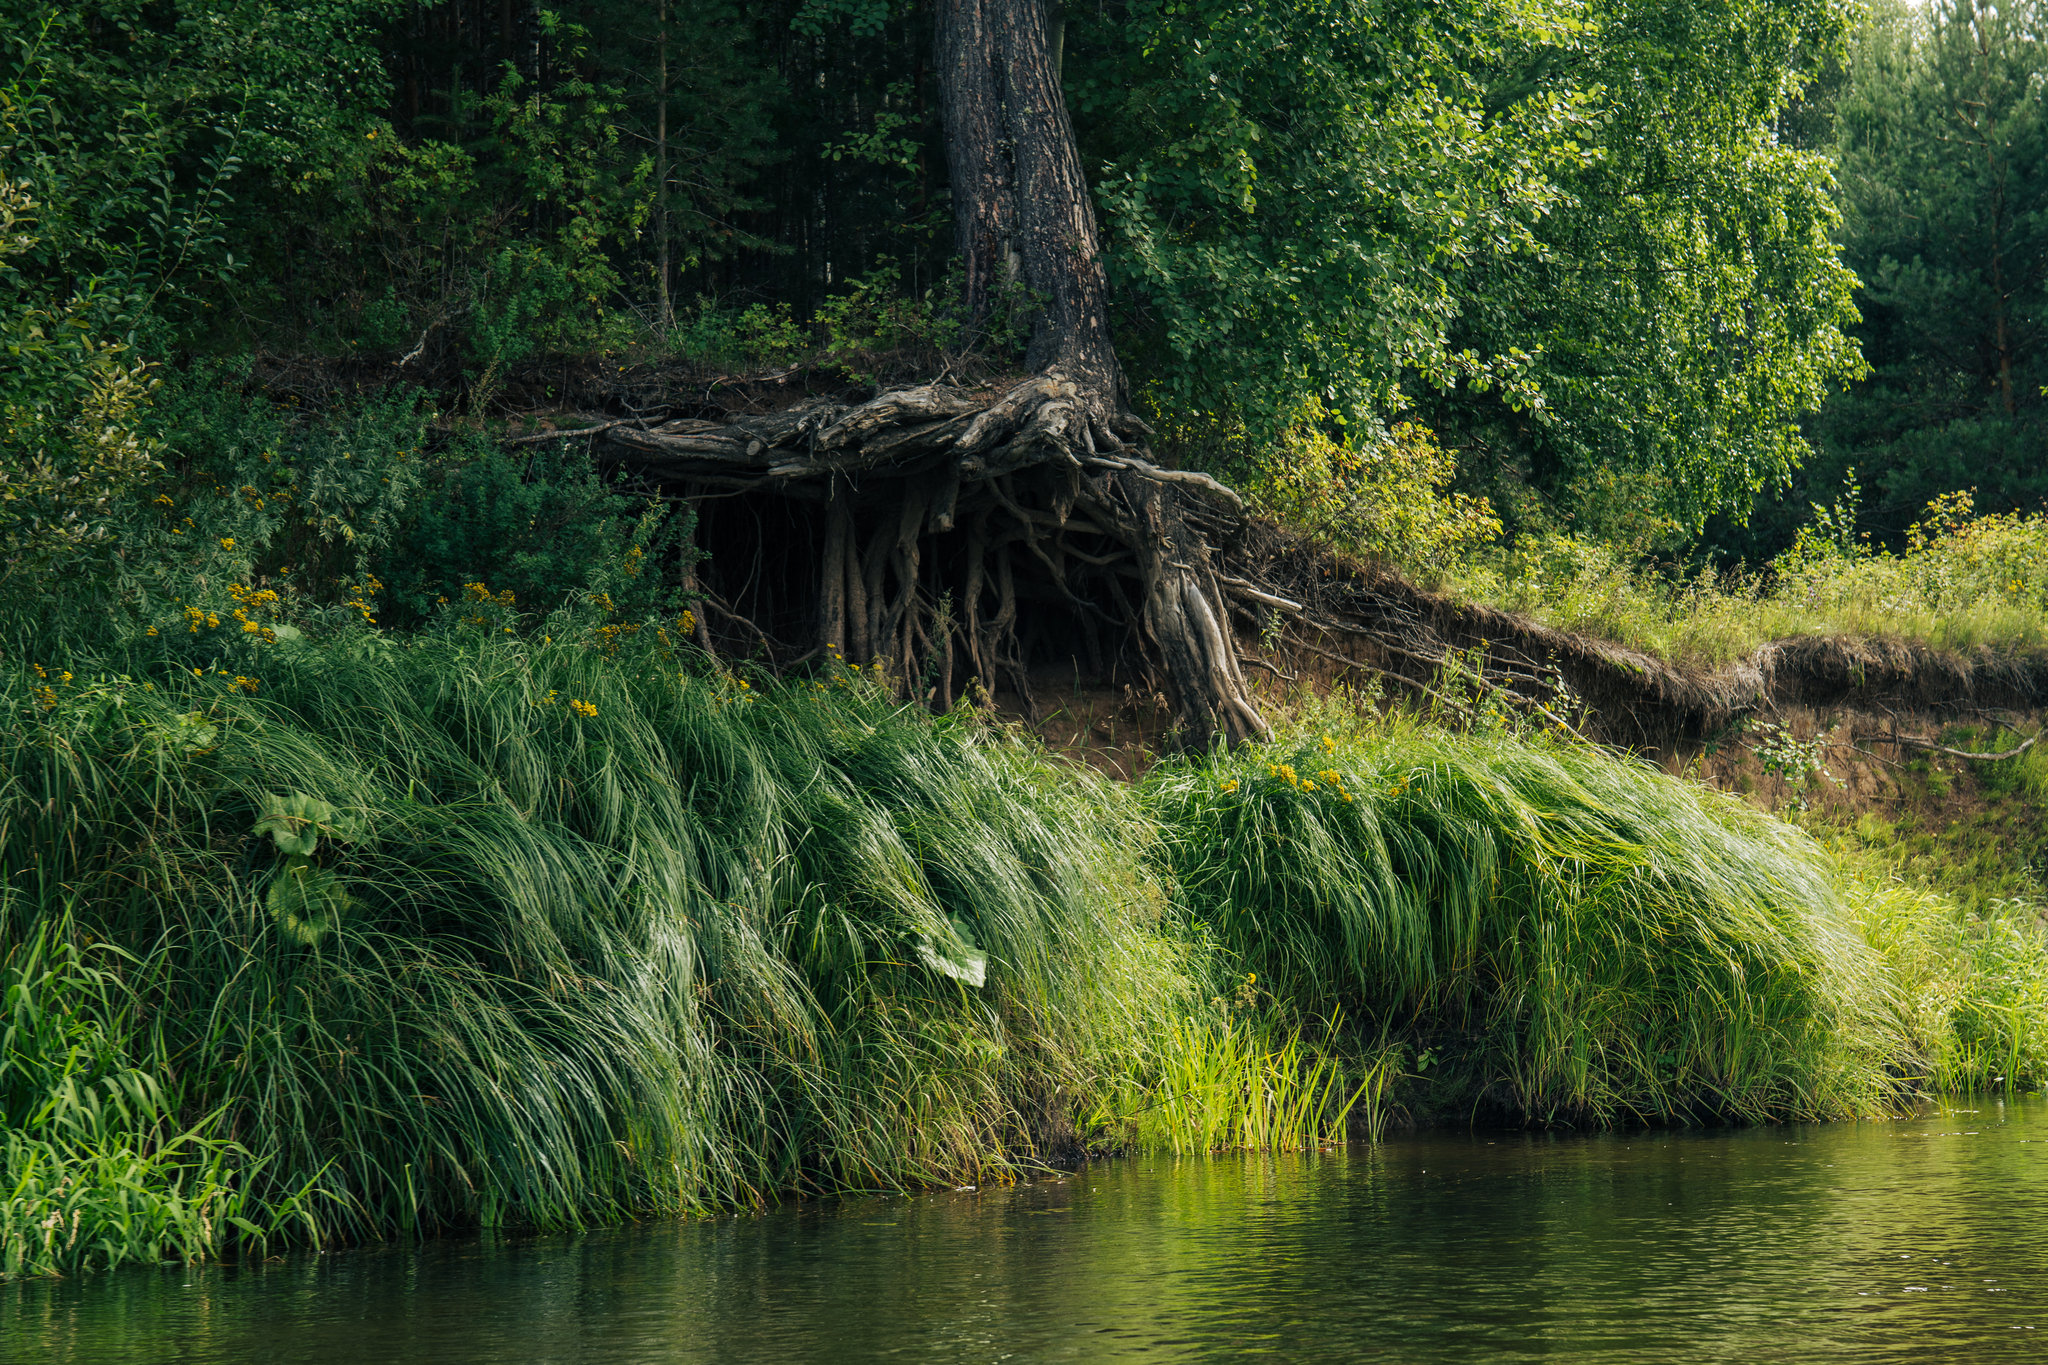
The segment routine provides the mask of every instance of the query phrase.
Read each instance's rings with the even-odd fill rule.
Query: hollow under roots
[[[699,643],[784,669],[826,658],[884,665],[907,693],[943,712],[970,689],[1011,693],[1028,718],[1041,717],[1031,668],[1053,663],[1169,701],[1182,746],[1236,743],[1269,730],[1245,680],[1248,665],[1289,678],[1266,654],[1335,676],[1358,669],[1455,708],[1488,696],[1557,720],[1560,669],[1488,640],[1464,660],[1409,602],[1379,595],[1355,565],[1333,574],[1327,554],[1304,556],[1296,539],[1249,519],[1240,496],[1204,473],[1163,469],[1147,458],[1149,428],[1116,402],[1053,369],[1004,388],[971,389],[939,382],[888,390],[860,403],[817,395],[771,411],[666,420],[620,419],[594,429],[604,462],[633,474],[638,490],[693,506],[703,563],[691,585],[700,600]],[[1435,687],[1447,667],[1462,680],[1452,696]]]

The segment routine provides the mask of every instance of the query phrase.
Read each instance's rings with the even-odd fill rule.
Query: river
[[[1273,1158],[1123,1159],[1023,1185],[787,1204],[760,1215],[642,1225],[575,1236],[468,1239],[289,1258],[263,1267],[172,1267],[0,1286],[0,1360],[190,1363],[573,1362],[583,1365],[821,1361],[1194,1361],[1259,1357],[1284,1361],[2032,1361],[2048,1358],[2048,1103],[1982,1100],[1907,1120],[1759,1129],[1601,1134],[1473,1132],[1398,1136],[1379,1147]]]

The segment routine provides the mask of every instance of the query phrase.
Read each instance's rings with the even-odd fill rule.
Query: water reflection
[[[1467,1134],[1399,1138],[1376,1152],[1217,1161],[1130,1160],[1027,1186],[784,1207],[760,1217],[638,1227],[591,1235],[337,1254],[257,1268],[147,1271],[0,1287],[0,1359],[113,1362],[603,1362],[1207,1360],[1258,1354],[1291,1361],[1401,1360],[2036,1360],[2048,1349],[2048,1254],[2040,1230],[2048,1204],[2048,1106],[1985,1103],[1912,1121],[1729,1132],[1598,1136]]]

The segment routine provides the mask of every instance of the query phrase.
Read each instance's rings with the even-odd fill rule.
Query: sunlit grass
[[[2048,516],[1970,516],[1967,502],[1952,499],[1933,507],[1904,551],[1882,555],[1808,539],[1768,572],[1644,569],[1604,544],[1554,536],[1490,559],[1476,558],[1447,574],[1443,584],[1457,595],[1523,614],[1554,628],[1588,634],[1689,666],[1718,668],[1772,641],[1806,634],[1918,642],[1956,652],[1986,649],[2009,654],[2048,650]]]
[[[1280,746],[1157,771],[1145,790],[1166,831],[1160,853],[1190,910],[1279,997],[1313,1013],[1339,1007],[1379,1029],[1435,1040],[1483,1059],[1480,1084],[1517,1112],[1591,1118],[1824,1117],[1888,1110],[1898,1102],[1888,1067],[1902,1047],[1881,965],[1843,908],[1826,855],[1795,830],[1714,793],[1593,749],[1490,734],[1455,736],[1402,721],[1348,727],[1329,715],[1324,726]]]

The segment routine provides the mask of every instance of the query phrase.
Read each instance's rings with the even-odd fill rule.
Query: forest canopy
[[[1110,275],[1114,338],[1136,390],[1157,408],[1241,425],[1262,443],[1305,418],[1366,439],[1404,417],[1433,427],[1475,490],[1516,479],[1555,497],[1599,468],[1631,470],[1683,522],[1745,506],[1804,457],[1800,419],[1859,371],[1828,156],[1780,136],[1787,113],[1844,49],[1851,7],[1819,2],[1264,3],[1135,1],[1046,11]],[[351,358],[478,403],[519,363],[547,355],[773,357],[814,335],[954,344],[950,186],[932,55],[933,5],[862,0],[676,5],[346,1],[286,8],[247,0],[9,4],[4,64],[9,172],[40,204],[35,248],[11,263],[19,299],[89,298],[109,335],[149,324],[154,355],[232,351]],[[1021,337],[1001,313],[971,339],[996,349]]]

